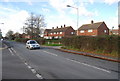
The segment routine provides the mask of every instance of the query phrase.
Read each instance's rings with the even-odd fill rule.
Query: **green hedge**
[[[62,42],[64,46],[73,48],[83,50],[98,51],[104,51],[102,52],[107,53],[118,52],[118,41],[120,40],[120,36],[116,36],[112,35],[114,36],[99,36],[95,37],[89,36],[77,36],[69,38],[64,38],[62,41]]]
[[[45,39],[45,42],[50,42],[50,43],[54,42],[55,43],[59,43],[60,41],[60,44],[62,40],[60,39]]]
[[[25,43],[28,42],[26,41],[30,39],[27,38],[15,38],[14,40],[18,42],[22,42]]]
[[[42,38],[35,38],[31,39],[25,38],[16,38],[15,41],[20,42],[26,43],[28,39],[29,40],[36,40],[39,44],[43,45],[41,44],[45,44],[45,40]]]

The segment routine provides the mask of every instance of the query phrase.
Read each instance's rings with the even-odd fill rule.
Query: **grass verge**
[[[110,53],[105,53],[104,50],[92,50],[94,51],[82,49],[78,49],[71,47],[64,47],[66,46],[60,48],[65,49],[66,49],[70,50],[83,52],[95,54],[100,55],[112,57],[118,58],[118,52],[116,51],[114,51]]]

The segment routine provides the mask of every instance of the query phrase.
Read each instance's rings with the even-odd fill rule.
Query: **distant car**
[[[28,40],[26,43],[26,48],[31,49],[29,50],[34,49],[40,49],[40,45],[34,40]]]

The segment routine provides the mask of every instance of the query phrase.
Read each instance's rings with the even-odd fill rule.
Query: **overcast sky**
[[[76,24],[77,24],[76,19],[77,16],[76,9],[72,8],[66,7],[66,5],[69,5],[80,8],[79,9],[79,27],[83,24],[87,24],[91,23],[91,19],[92,20],[95,22],[100,22],[104,21],[110,29],[114,26],[114,28],[118,28],[118,0],[15,0],[0,0],[0,23],[4,23],[5,24],[0,24],[0,29],[1,29],[4,36],[7,31],[11,29],[12,30],[15,32],[22,32],[21,29],[22,28],[27,17],[29,17],[29,14],[32,12],[36,14],[40,14],[44,15],[45,19],[46,24],[47,22],[47,27],[45,28],[50,28],[58,26],[59,27],[62,25],[66,24],[66,26],[71,26],[75,29],[77,29]]]

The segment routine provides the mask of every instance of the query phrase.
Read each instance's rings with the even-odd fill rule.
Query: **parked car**
[[[29,50],[34,49],[40,49],[40,45],[34,40],[28,40],[26,43],[26,48],[31,49]]]

